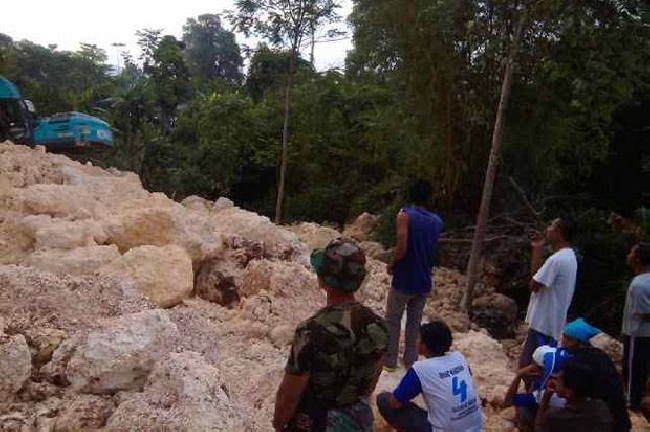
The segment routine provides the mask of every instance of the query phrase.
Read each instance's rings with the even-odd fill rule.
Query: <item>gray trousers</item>
[[[418,354],[416,345],[416,341],[421,323],[423,311],[428,294],[410,293],[391,288],[388,294],[385,318],[389,328],[390,337],[384,366],[392,368],[396,367],[398,358],[400,333],[401,329],[401,321],[405,308],[407,312],[407,318],[405,332],[405,350],[403,359],[405,366],[411,366],[418,358]]]
[[[428,422],[427,417],[427,411],[410,402],[398,409],[390,408],[389,403],[391,394],[387,392],[379,394],[376,399],[378,410],[387,423],[399,432],[431,432],[431,426]]]

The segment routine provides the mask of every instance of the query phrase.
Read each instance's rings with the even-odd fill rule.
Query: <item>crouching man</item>
[[[415,362],[392,393],[385,392],[377,395],[377,404],[382,417],[399,432],[480,432],[482,428],[481,402],[474,386],[469,365],[461,352],[449,351],[452,344],[452,335],[447,325],[441,322],[431,322],[420,327],[417,343],[418,351],[426,359]],[[427,412],[410,401],[421,393],[427,408]]]

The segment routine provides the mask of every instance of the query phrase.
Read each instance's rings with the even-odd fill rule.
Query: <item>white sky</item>
[[[188,17],[194,17],[206,13],[219,13],[232,7],[233,0],[185,0],[178,2],[170,2],[168,7],[163,1],[145,0],[114,0],[110,1],[74,0],[32,0],[25,3],[18,1],[3,1],[0,32],[8,35],[15,40],[28,39],[41,45],[56,44],[60,50],[77,50],[80,42],[93,43],[106,50],[110,63],[116,64],[117,50],[110,45],[115,42],[125,43],[128,49],[136,58],[138,54],[135,34],[137,30],[146,28],[163,29],[165,34],[171,34],[180,38],[183,25]],[[343,66],[346,53],[352,46],[351,39],[317,44],[315,53],[317,70]],[[351,0],[342,0],[341,16],[347,17],[352,7]],[[245,42],[243,36],[238,35],[237,39],[239,43]],[[249,40],[247,45],[254,46],[256,41]],[[229,23],[224,22],[224,26],[229,27]],[[304,53],[307,58],[309,49]]]

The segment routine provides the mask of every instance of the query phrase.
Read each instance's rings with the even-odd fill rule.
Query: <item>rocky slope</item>
[[[135,174],[83,165],[62,156],[8,143],[0,144],[0,431],[65,431],[88,430],[270,431],[273,402],[295,326],[324,304],[325,298],[307,264],[309,251],[337,234],[333,229],[324,234],[317,225],[294,232],[274,225],[266,218],[240,209],[224,198],[214,202],[191,196],[179,204],[160,194],[146,192]],[[511,377],[504,348],[484,331],[470,331],[469,320],[457,311],[462,275],[440,268],[436,273],[437,288],[427,307],[428,314],[448,320],[458,332],[455,343],[472,361],[485,404],[488,423],[503,431],[510,426],[494,408]],[[389,280],[383,263],[372,259],[368,262],[370,273],[358,297],[382,313]],[[400,376],[394,373],[383,376],[379,387],[389,389]],[[488,309],[494,292],[484,289],[480,295]],[[362,235],[365,229],[349,227],[350,232]]]

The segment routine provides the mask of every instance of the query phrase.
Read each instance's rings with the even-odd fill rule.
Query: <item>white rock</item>
[[[106,240],[106,236],[100,223],[92,219],[71,221],[58,219],[41,220],[42,215],[36,216],[29,216],[24,219],[24,223],[31,225],[35,242],[34,247],[36,250],[52,248],[65,249],[103,244]]]
[[[29,377],[31,373],[31,354],[26,340],[24,336],[20,334],[11,337],[0,334],[0,403],[11,401],[16,393],[22,388]]]
[[[55,419],[53,428],[55,432],[67,432],[96,430],[102,428],[115,409],[115,404],[109,397],[92,395],[76,395],[74,399],[63,404],[62,411]]]
[[[205,212],[210,210],[214,206],[213,202],[203,198],[195,195],[192,195],[187,197],[180,203],[185,207],[191,210]]]
[[[91,274],[95,271],[113,262],[121,256],[116,245],[109,245],[107,246],[96,246],[80,247],[68,250],[43,250],[35,252],[28,257],[22,264],[26,266],[33,267],[61,276],[79,276],[87,274]]]
[[[114,212],[112,217],[108,219],[104,227],[109,242],[117,245],[121,251],[125,252],[134,247],[145,245],[163,246],[173,242],[177,235],[178,230],[176,213],[182,211],[183,207],[179,204],[172,201],[163,196],[152,196],[142,199],[138,199],[125,202]]]
[[[101,269],[101,273],[129,278],[133,281],[137,290],[157,305],[164,308],[175,306],[190,294],[193,288],[193,275],[191,259],[184,249],[174,244],[161,247],[153,246],[143,246],[134,248],[112,263]]]
[[[149,377],[143,392],[123,395],[122,400],[114,414],[110,418],[105,429],[109,431],[142,430],[207,431],[244,431],[248,429],[243,418],[247,411],[235,406],[229,395],[228,385],[224,382],[218,369],[208,364],[199,354],[191,352],[171,354],[167,359],[158,364]]]
[[[331,240],[341,237],[341,233],[331,228],[327,227],[311,222],[305,222],[285,227],[290,231],[298,236],[299,239],[311,249],[326,247]]]
[[[294,333],[294,329],[289,326],[285,325],[278,325],[269,333],[269,337],[276,348],[282,349],[286,347],[291,344],[293,337]]]
[[[220,197],[214,204],[212,208],[212,212],[217,212],[234,207],[234,202],[231,200],[225,197]]]
[[[67,351],[72,345],[72,354],[67,365],[66,374],[74,390],[82,393],[107,394],[122,390],[140,389],[157,361],[162,359],[174,346],[179,333],[164,310],[156,309],[133,314],[125,315],[118,318],[103,321],[98,329],[85,334],[77,334],[69,344],[67,340],[55,353],[54,358],[64,357],[60,351]]]
[[[365,212],[360,215],[357,218],[353,223],[346,225],[342,235],[345,237],[352,238],[361,241],[367,241],[377,225],[379,218],[376,216]]]

